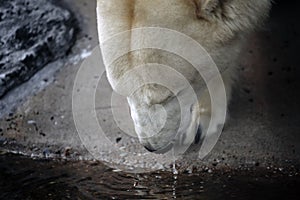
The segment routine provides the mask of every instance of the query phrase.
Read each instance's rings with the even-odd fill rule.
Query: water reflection
[[[41,160],[34,160],[25,157],[9,154],[0,155],[0,199],[170,199],[174,198],[181,199],[224,199],[232,198],[243,199],[298,199],[300,192],[298,189],[300,185],[300,178],[297,172],[275,173],[271,170],[267,171],[231,171],[221,170],[212,173],[202,172],[192,174],[186,173],[173,174],[169,172],[155,172],[147,174],[129,174],[120,172],[116,172],[99,162],[92,162],[86,161],[76,162]]]

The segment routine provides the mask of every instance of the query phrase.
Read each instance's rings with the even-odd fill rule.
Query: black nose
[[[199,126],[197,130],[197,132],[195,136],[194,142],[195,144],[199,144],[201,139],[202,131],[201,126]]]
[[[155,152],[156,150],[149,144],[145,145],[144,148],[150,152]]]

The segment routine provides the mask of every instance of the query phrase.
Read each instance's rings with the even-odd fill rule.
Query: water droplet
[[[174,179],[172,187],[173,191],[173,198],[175,199],[177,198],[176,194],[177,178],[178,172],[176,168],[176,160],[174,150],[173,148],[173,179]]]
[[[172,150],[173,152],[173,175],[178,175],[178,172],[176,168],[176,159],[174,151],[174,149]]]
[[[176,168],[176,163],[174,159],[173,166],[173,174],[175,178],[175,176],[178,177],[175,175],[178,175],[178,170]]]

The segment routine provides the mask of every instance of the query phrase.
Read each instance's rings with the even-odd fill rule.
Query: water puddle
[[[95,161],[84,161],[72,162],[41,159],[34,160],[23,156],[10,154],[2,154],[0,157],[0,199],[176,199],[219,199],[223,198],[250,199],[298,199],[299,195],[300,178],[297,172],[288,172],[280,174],[272,171],[230,171],[222,170],[211,173],[205,172],[200,172],[191,174],[174,170],[173,173],[161,171],[144,174],[130,174],[122,172],[116,172],[99,162]]]

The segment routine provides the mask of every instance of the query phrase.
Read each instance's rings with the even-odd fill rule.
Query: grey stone
[[[75,35],[76,29],[74,25],[74,18],[69,11],[56,5],[49,1],[45,0],[1,0],[0,5],[0,98],[11,89],[29,79],[39,70],[49,63],[66,55],[75,41]]]

